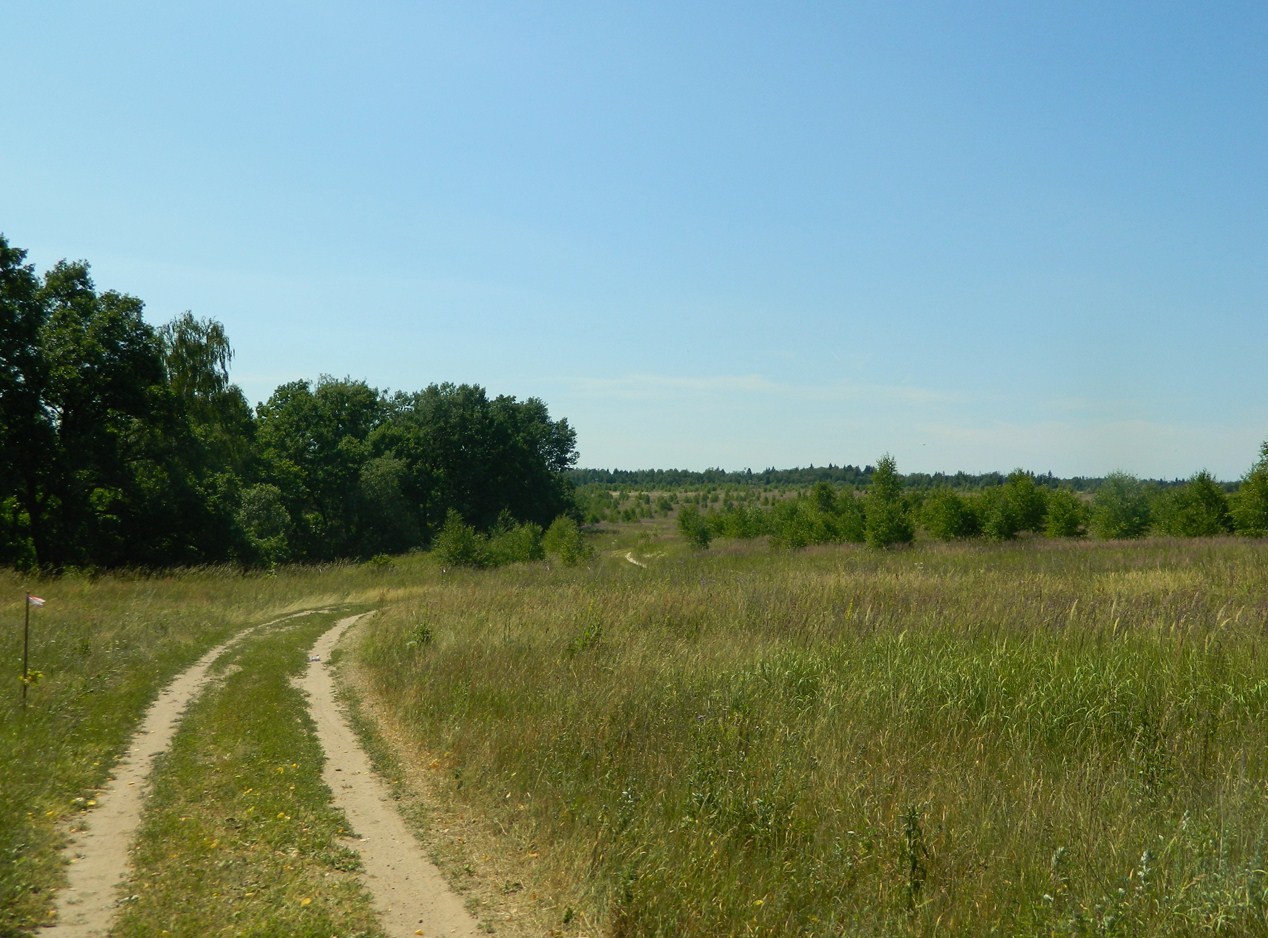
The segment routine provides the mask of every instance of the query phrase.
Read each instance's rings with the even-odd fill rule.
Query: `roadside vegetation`
[[[86,261],[62,261],[41,274],[0,234],[0,463],[0,565],[39,570],[147,568],[224,563],[254,568],[358,558],[428,547],[452,511],[485,534],[507,514],[518,524],[548,525],[573,511],[572,485],[563,474],[576,462],[575,433],[565,419],[552,419],[541,399],[488,395],[482,387],[439,382],[415,392],[379,390],[358,379],[326,376],[284,384],[253,410],[228,374],[233,352],[222,324],[185,313],[156,328],[145,321],[140,298],[97,288]]]

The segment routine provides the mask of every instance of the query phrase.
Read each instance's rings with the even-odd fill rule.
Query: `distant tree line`
[[[707,547],[714,537],[750,538],[768,536],[774,546],[795,549],[815,544],[857,542],[883,548],[909,543],[919,534],[938,541],[981,539],[1005,542],[1028,534],[1067,538],[1089,536],[1107,539],[1130,539],[1152,534],[1182,537],[1205,537],[1236,534],[1257,537],[1268,536],[1268,442],[1264,443],[1258,460],[1231,492],[1204,470],[1178,483],[1145,482],[1126,472],[1113,472],[1087,493],[1017,469],[995,485],[963,490],[944,484],[931,487],[912,487],[897,472],[893,457],[882,457],[863,490],[822,481],[789,497],[738,498],[730,494],[717,506],[701,512],[701,500],[678,497],[678,525],[686,540],[698,547]]]
[[[633,470],[574,468],[567,475],[578,486],[602,486],[612,489],[626,489],[646,491],[668,491],[723,486],[773,488],[802,488],[822,482],[842,486],[865,487],[871,483],[875,466],[836,466],[831,464],[825,467],[810,466],[786,469],[769,468],[756,472],[751,469],[733,471],[711,468],[699,471],[675,469],[653,469]],[[1003,484],[1008,476],[1000,472],[969,473],[961,471],[953,473],[907,473],[902,476],[906,489],[929,489],[947,487],[960,491],[979,490]],[[1105,477],[1083,477],[1059,478],[1049,473],[1033,476],[1038,485],[1049,488],[1063,487],[1078,492],[1092,492],[1105,481]],[[1185,480],[1151,480],[1151,484],[1164,488],[1180,486]]]
[[[45,568],[147,566],[232,562],[252,565],[365,557],[428,545],[452,518],[482,533],[534,524],[538,531],[576,510],[568,472],[576,461],[575,433],[565,420],[552,420],[542,400],[493,397],[474,385],[432,384],[417,393],[383,393],[358,380],[328,378],[284,384],[254,411],[227,375],[233,352],[221,324],[185,313],[158,329],[144,322],[140,299],[94,286],[87,262],[61,262],[39,277],[24,252],[0,236],[0,564]]]

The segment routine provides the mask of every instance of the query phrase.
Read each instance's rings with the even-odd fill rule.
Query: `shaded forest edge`
[[[41,276],[0,234],[0,425],[5,443],[0,461],[0,564],[25,568],[164,566],[231,562],[251,566],[375,556],[427,546],[454,518],[482,532],[528,529],[530,534],[575,511],[572,485],[564,473],[576,463],[575,433],[565,420],[553,420],[541,399],[490,395],[475,385],[431,384],[419,392],[383,392],[352,378],[289,382],[252,411],[241,390],[228,379],[233,352],[221,323],[185,313],[157,329],[144,321],[139,298],[95,287],[86,261],[61,261]]]
[[[481,386],[434,383],[417,392],[383,392],[357,379],[328,377],[284,384],[254,410],[228,376],[233,352],[222,324],[185,313],[158,328],[144,322],[142,300],[112,290],[98,291],[86,261],[61,261],[42,275],[0,234],[0,425],[5,443],[0,461],[0,564],[19,568],[156,567],[228,562],[245,566],[322,562],[438,547],[448,563],[476,566],[539,558],[552,548],[569,563],[587,555],[575,524],[675,516],[687,540],[704,547],[714,536],[769,537],[779,546],[858,540],[882,547],[910,542],[917,531],[944,540],[981,536],[1000,541],[1030,532],[1061,536],[1268,534],[1268,445],[1240,483],[1218,482],[1203,470],[1186,481],[1143,481],[1121,472],[1102,478],[1061,479],[1029,473],[899,473],[888,455],[872,465],[737,471],[577,469],[576,433],[538,398],[490,397]]]

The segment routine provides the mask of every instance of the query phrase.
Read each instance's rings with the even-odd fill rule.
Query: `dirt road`
[[[361,616],[343,619],[321,637],[311,650],[309,668],[297,685],[309,695],[310,712],[317,726],[318,739],[327,757],[322,777],[334,795],[334,805],[345,813],[356,836],[348,845],[361,854],[367,885],[388,935],[423,935],[439,938],[476,938],[482,934],[476,922],[427,857],[393,805],[390,789],[373,771],[368,759],[336,698],[334,682],[326,660],[341,637]]]
[[[337,640],[362,617],[354,616],[339,620],[312,648],[307,672],[297,685],[306,691],[321,745],[327,756],[323,777],[356,836],[348,845],[359,852],[366,872],[365,882],[388,935],[473,938],[482,932],[421,850],[397,812],[384,784],[378,779],[339,705],[326,661]],[[96,807],[84,816],[85,826],[74,834],[67,849],[70,859],[68,886],[58,895],[56,925],[40,933],[58,938],[106,935],[112,925],[118,893],[130,874],[129,852],[141,822],[147,783],[155,758],[169,749],[185,710],[207,684],[211,668],[220,657],[257,630],[285,620],[280,619],[248,629],[210,651],[170,683],[147,712],[112,780],[96,797]],[[311,614],[303,611],[285,619]]]

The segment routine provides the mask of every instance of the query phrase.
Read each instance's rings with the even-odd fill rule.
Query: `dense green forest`
[[[481,530],[527,524],[540,527],[574,510],[572,484],[564,475],[576,461],[575,433],[565,420],[553,420],[541,400],[490,395],[473,385],[433,384],[415,393],[385,393],[351,378],[285,383],[254,411],[229,377],[232,349],[221,324],[185,313],[157,329],[144,321],[139,298],[95,288],[87,262],[60,262],[41,276],[0,234],[0,564],[40,568],[150,566],[227,562],[254,565],[368,556],[428,545],[450,517]]]

